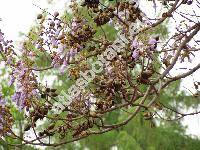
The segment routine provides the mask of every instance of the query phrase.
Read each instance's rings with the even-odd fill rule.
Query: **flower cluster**
[[[131,2],[118,2],[117,7],[118,7],[118,11],[119,11],[122,17],[126,19],[126,21],[135,22],[137,18],[138,19],[141,21],[142,21],[141,11],[139,7],[137,7],[137,5],[135,1]]]
[[[15,67],[15,68],[12,73],[11,80],[14,78],[16,81],[16,90],[13,96],[12,95],[12,100],[16,103],[19,108],[22,109],[25,107],[27,108],[27,110],[29,109],[34,101],[34,100],[38,98],[38,87],[37,83],[36,76],[33,72],[34,71],[29,70],[26,65],[23,61],[18,61],[18,62]]]
[[[94,21],[97,25],[98,26],[104,25],[105,24],[109,22],[111,18],[112,19],[114,16],[114,11],[115,9],[111,7],[109,7],[103,11],[100,11],[94,19]]]
[[[157,36],[156,38],[152,38],[147,41],[146,40],[146,44],[143,43],[138,41],[139,40],[134,39],[136,40],[133,40],[130,47],[132,51],[132,57],[134,61],[139,60],[137,59],[141,56],[140,55],[151,57],[152,53],[154,53],[157,47],[158,42],[159,38]]]

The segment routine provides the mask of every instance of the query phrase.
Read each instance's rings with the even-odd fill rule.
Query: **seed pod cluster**
[[[39,118],[40,120],[44,119],[44,118],[47,114],[48,112],[51,108],[51,106],[48,106],[46,105],[42,107],[36,107],[33,112],[30,113],[30,118],[32,118],[32,122],[35,123]]]
[[[73,67],[69,69],[69,77],[71,77],[73,79],[78,79],[80,75],[79,74],[80,71],[78,67]]]
[[[144,71],[138,76],[137,81],[140,83],[145,84],[149,84],[150,83],[150,79],[149,79],[154,73],[154,72],[151,68],[150,70],[146,70]]]
[[[108,7],[108,8],[104,10],[100,10],[100,11],[94,19],[94,23],[95,22],[97,26],[100,26],[105,24],[109,22],[112,17],[113,19],[114,15],[114,11],[115,9],[111,7]]]
[[[3,136],[4,136],[10,133],[10,132],[12,128],[12,124],[13,126],[14,121],[10,112],[10,108],[6,106],[0,106],[0,137]]]
[[[109,98],[104,101],[100,101],[100,100],[96,102],[95,101],[96,109],[96,110],[100,111],[104,111],[112,107],[112,105],[113,107],[115,103],[113,102],[115,101],[110,98]]]
[[[86,121],[81,124],[78,125],[75,130],[73,134],[74,139],[75,137],[79,137],[87,135],[88,130],[87,132],[88,129],[93,127],[94,125],[94,120],[92,119],[90,119]]]
[[[80,112],[86,112],[87,110],[87,106],[84,100],[84,99],[75,98],[73,101],[73,102],[70,103],[69,107],[74,110]]]
[[[97,32],[89,25],[88,25],[86,20],[79,18],[75,18],[77,19],[74,19],[72,28],[71,32],[68,33],[67,38],[67,44],[74,48],[79,48],[76,46],[78,46],[83,43],[87,41],[91,38],[93,37],[93,35]]]
[[[143,113],[143,116],[145,120],[150,120],[154,117],[153,116],[152,112],[147,111]]]
[[[100,4],[99,0],[84,0],[84,3],[83,1],[82,6],[87,6],[89,8],[98,8],[99,2]]]
[[[141,10],[138,8],[140,7],[136,7],[136,3],[134,2],[130,3],[132,2],[118,2],[117,4],[118,10],[119,12],[123,12],[125,11],[127,15],[127,21],[135,22],[137,18],[138,19],[141,21],[142,21]]]

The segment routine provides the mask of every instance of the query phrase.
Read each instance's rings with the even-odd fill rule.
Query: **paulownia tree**
[[[0,35],[0,48],[1,60],[5,65],[9,74],[10,81],[8,83],[10,87],[14,89],[13,96],[5,100],[6,95],[3,89],[0,98],[0,138],[20,139],[21,143],[14,146],[20,146],[26,144],[49,146],[58,146],[85,138],[91,135],[102,134],[126,125],[130,121],[142,111],[144,119],[148,120],[152,120],[156,117],[166,120],[176,120],[188,115],[198,114],[200,112],[195,112],[187,114],[182,113],[171,107],[164,105],[159,97],[164,90],[174,82],[191,75],[200,68],[200,64],[188,69],[183,73],[173,77],[170,73],[177,63],[181,63],[187,61],[194,61],[191,59],[199,50],[197,35],[200,29],[200,23],[191,19],[190,15],[180,11],[184,5],[196,5],[199,9],[200,3],[188,0],[162,1],[162,5],[165,6],[165,12],[161,14],[156,18],[149,18],[148,14],[143,13],[137,1],[112,1],[86,0],[82,2],[72,0],[68,11],[62,16],[57,12],[51,14],[45,11],[37,16],[38,25],[31,30],[26,39],[21,45],[20,49],[17,49],[13,46],[12,41],[6,40],[1,30]],[[162,28],[166,21],[174,18],[174,14],[179,14],[182,18],[182,23],[176,30],[175,34],[163,40],[157,31]],[[49,87],[48,82],[44,85],[41,83],[41,77],[55,74],[62,80],[53,87]],[[118,115],[127,114],[120,122],[111,124],[106,118],[106,116],[118,110]],[[16,125],[14,112],[20,112],[21,116],[25,120],[25,124],[21,124],[22,132],[18,132],[15,126]],[[194,97],[199,98],[198,88],[199,82],[195,81],[194,84],[197,91]],[[177,117],[171,117],[164,114],[167,112],[175,113]],[[30,133],[33,139],[29,139],[26,133]],[[55,142],[53,138],[59,138],[60,140]],[[162,116],[157,112],[164,112]]]

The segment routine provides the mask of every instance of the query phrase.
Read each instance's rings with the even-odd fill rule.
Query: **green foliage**
[[[117,141],[116,140],[117,135],[118,137],[118,132],[116,131],[110,131],[112,132],[108,132],[102,135],[103,136],[94,135],[80,142],[82,147],[84,147],[84,146],[89,148],[90,149],[100,150],[105,149],[103,150],[108,150],[113,146],[115,145]]]
[[[190,137],[185,135],[183,130],[179,129],[181,128],[180,124],[174,124],[167,126],[163,125],[155,128],[150,128],[149,125],[150,127],[149,121],[143,120],[142,119],[142,118],[138,116],[132,121],[122,128],[121,129],[106,133],[102,135],[94,136],[92,136],[80,142],[83,150],[84,146],[92,150],[94,149],[98,150],[99,149],[105,149],[105,150],[109,149],[114,146],[116,146],[121,150],[130,150],[134,149],[141,150],[180,150],[184,149],[185,150],[198,150],[200,144],[199,140],[195,139],[193,139]]]
[[[130,150],[134,148],[136,150],[142,150],[140,146],[134,138],[125,131],[121,131],[118,135],[117,139],[118,141],[117,146],[119,149],[120,150],[125,150],[123,149]]]

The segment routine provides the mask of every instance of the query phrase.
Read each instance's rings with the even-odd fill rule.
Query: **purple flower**
[[[21,78],[25,75],[26,71],[26,69],[21,68],[23,69],[19,71],[19,77]]]
[[[63,45],[59,44],[58,47],[58,51],[59,53],[63,53],[63,52],[66,47],[66,45]]]
[[[155,50],[157,46],[158,41],[155,39],[150,39],[148,42],[149,47],[150,45],[150,50]]]
[[[34,96],[38,98],[39,96],[39,92],[35,89],[33,89],[30,93],[29,96],[31,96],[29,97]]]
[[[152,45],[157,43],[157,40],[155,39],[150,39],[148,42],[149,45]]]
[[[42,47],[42,45],[38,44],[36,46],[37,49],[41,49]]]
[[[56,30],[55,34],[57,37],[60,33],[61,29],[57,29],[59,30]]]
[[[21,110],[25,107],[24,103],[25,105],[26,94],[21,92],[15,92],[13,96],[12,97],[13,103],[14,101],[19,108],[19,110]]]
[[[69,54],[68,52],[65,58],[64,59],[63,64],[66,68],[68,65],[68,58],[69,60],[68,56]]]
[[[6,104],[5,100],[3,98],[1,92],[0,95],[0,106],[2,106]]]
[[[2,106],[6,105],[6,103],[4,99],[0,99],[0,106]]]
[[[72,22],[72,30],[76,30],[78,25],[76,22]]]
[[[134,40],[131,45],[132,50],[133,49],[137,49],[139,46],[139,44],[137,40]]]
[[[58,46],[58,41],[53,37],[52,36],[51,41],[52,45],[54,46]]]
[[[12,74],[10,77],[10,80],[8,84],[9,86],[13,85],[14,81],[15,83],[15,78]]]
[[[66,70],[66,66],[64,65],[62,65],[60,69],[61,76],[62,75],[64,74]]]
[[[16,102],[20,99],[21,93],[22,92],[15,92],[13,96],[12,95],[12,99],[15,103]]]
[[[122,28],[121,32],[122,34],[127,33],[127,29],[126,28]]]
[[[76,49],[76,53],[80,51],[84,48],[83,46],[78,44]]]
[[[55,68],[60,67],[62,60],[58,54],[56,53],[54,53],[52,57],[53,57],[52,60],[52,64],[54,67]]]
[[[3,41],[4,37],[3,39],[3,35],[4,35],[1,31],[0,29],[0,42]]]
[[[8,64],[12,64],[12,62],[13,58],[10,56],[8,56],[7,63]]]
[[[4,120],[3,122],[3,117],[0,113],[0,122],[2,122],[0,125],[0,131],[3,130],[3,124]],[[2,132],[0,135],[0,139],[2,135],[1,136]]]
[[[77,48],[75,49],[70,49],[70,56],[73,57],[77,54]]]
[[[134,50],[132,54],[132,58],[135,60],[137,60],[139,57],[139,51],[138,50]]]
[[[86,100],[85,105],[88,106],[86,107],[90,109],[92,105],[91,101],[90,100]]]

